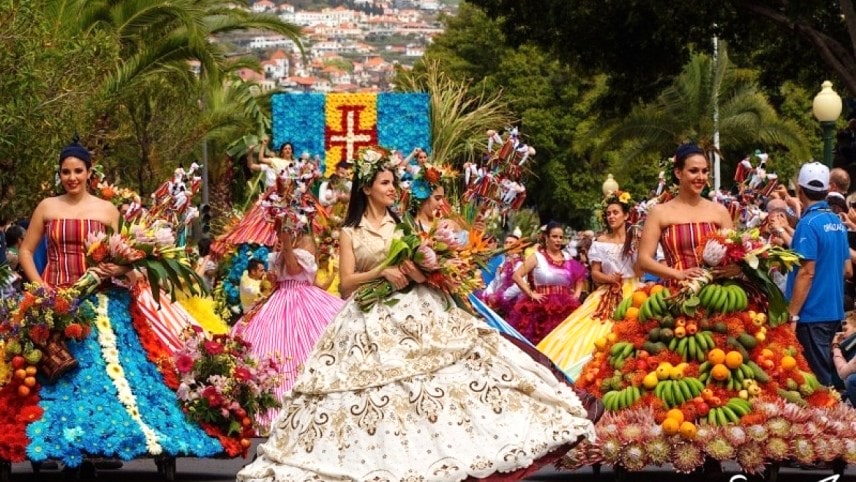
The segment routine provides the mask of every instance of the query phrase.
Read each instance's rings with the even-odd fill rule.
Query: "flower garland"
[[[119,357],[119,350],[116,344],[117,339],[110,322],[107,312],[108,299],[104,294],[97,295],[98,303],[96,310],[95,324],[98,329],[98,341],[101,347],[101,354],[107,364],[107,374],[111,379],[118,393],[119,400],[125,407],[128,414],[139,426],[145,436],[147,451],[152,455],[158,455],[162,453],[163,449],[154,430],[145,423],[140,415],[140,411],[137,405],[136,398],[124,373]]]
[[[114,456],[128,460],[147,453],[147,437],[119,399],[116,386],[108,374],[108,368],[96,332],[105,324],[102,320],[93,325],[93,333],[83,341],[69,343],[69,349],[79,362],[79,368],[68,373],[54,384],[41,387],[40,394],[44,416],[26,426],[26,434],[30,441],[25,449],[29,460],[40,461],[50,458],[57,459],[71,467],[79,465],[87,454],[92,455]],[[120,348],[123,374],[134,396],[138,412],[147,424],[158,436],[158,443],[165,454],[208,457],[222,453],[223,447],[217,440],[206,435],[201,428],[189,422],[176,402],[175,393],[166,386],[157,367],[148,361],[140,339],[133,327],[129,312],[130,294],[123,290],[112,290],[103,295],[107,300],[106,311],[116,347]],[[90,317],[97,318],[94,310]]]
[[[131,319],[134,327],[139,337],[140,342],[147,355],[147,359],[156,366],[161,375],[163,376],[164,382],[168,387],[174,390],[178,388],[179,383],[172,360],[172,354],[170,350],[155,333],[151,325],[142,311],[138,303],[132,302],[130,308]]]

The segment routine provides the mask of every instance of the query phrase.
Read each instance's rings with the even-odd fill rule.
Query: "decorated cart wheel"
[[[0,461],[0,482],[11,482],[11,463],[7,461]]]

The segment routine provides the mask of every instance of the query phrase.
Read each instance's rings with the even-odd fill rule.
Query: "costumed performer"
[[[546,355],[572,378],[576,379],[584,365],[591,357],[595,342],[608,334],[613,326],[612,315],[619,302],[639,287],[639,276],[635,269],[636,259],[636,229],[629,222],[629,217],[634,205],[629,193],[616,191],[606,198],[602,203],[608,231],[594,240],[588,250],[592,279],[599,287],[586,298],[585,302],[538,344],[537,348]]]
[[[274,292],[255,309],[249,311],[232,329],[232,335],[239,336],[251,344],[250,350],[258,359],[279,355],[283,377],[275,395],[279,401],[293,384],[299,370],[311,351],[324,329],[339,311],[345,302],[315,285],[315,277],[317,270],[315,242],[311,233],[304,233],[295,239],[289,230],[280,230],[281,248],[272,264],[278,285]],[[273,409],[256,415],[260,433],[267,434],[281,411]]]
[[[584,265],[574,259],[564,250],[565,238],[563,225],[557,222],[550,222],[545,226],[543,242],[539,249],[527,257],[522,265],[515,270],[513,279],[524,295],[514,306],[508,316],[507,322],[536,345],[580,305],[579,298],[587,277],[587,271]]]
[[[459,481],[469,477],[523,477],[537,468],[545,456],[561,452],[592,434],[593,428],[578,397],[547,370],[476,318],[457,308],[444,294],[420,283],[425,277],[411,261],[385,267],[383,262],[396,235],[397,218],[389,209],[397,200],[395,175],[387,152],[376,147],[361,150],[354,175],[354,188],[340,242],[341,290],[348,297],[364,283],[384,277],[396,290],[394,308],[382,300],[364,311],[352,296],[324,332],[285,399],[281,417],[276,421],[269,439],[258,448],[258,459],[238,472],[238,481],[306,480],[312,478],[331,480],[399,480],[430,475],[433,480]]]
[[[188,420],[178,404],[175,393],[166,386],[157,366],[148,360],[142,340],[146,327],[132,325],[128,307],[133,302],[127,290],[116,286],[109,286],[86,299],[94,305],[90,332],[81,341],[67,340],[67,347],[78,363],[52,384],[41,375],[29,398],[10,391],[11,384],[0,390],[0,406],[5,407],[0,424],[0,458],[15,462],[28,458],[35,463],[56,458],[68,467],[79,467],[86,457],[117,457],[126,460],[141,456],[186,456],[209,457],[222,452],[220,443]],[[20,253],[20,262],[29,281],[51,288],[61,288],[73,286],[87,271],[85,242],[88,234],[118,228],[119,213],[116,207],[88,192],[91,161],[89,152],[76,141],[63,149],[59,157],[59,178],[65,194],[42,200],[34,211]],[[129,268],[101,262],[92,271],[104,280],[125,275]],[[37,272],[32,255],[44,235],[48,241],[48,263],[43,273]]]

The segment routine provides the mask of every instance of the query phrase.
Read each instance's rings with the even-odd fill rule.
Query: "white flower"
[[[703,251],[703,260],[708,266],[715,267],[721,263],[725,256],[726,252],[726,248],[716,240],[708,240]]]

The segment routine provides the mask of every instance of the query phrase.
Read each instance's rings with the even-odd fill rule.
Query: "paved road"
[[[236,473],[249,459],[202,459],[182,458],[177,460],[175,481],[200,482],[232,482]],[[676,474],[664,468],[651,468],[639,473],[628,474],[624,479],[630,482],[675,482],[695,479],[707,482],[741,482],[747,479],[741,477],[736,465],[726,464],[724,474],[706,478],[702,478]],[[99,470],[97,482],[155,482],[163,479],[157,472],[154,461],[149,459],[142,459],[128,462],[120,470]],[[605,467],[599,476],[594,475],[592,469],[588,467],[574,472],[545,469],[529,479],[531,481],[545,481],[602,482],[615,480],[615,473]],[[832,477],[831,471],[812,471],[793,469],[782,469],[778,476],[778,482],[856,482],[856,467],[850,466],[843,476],[837,481]],[[13,464],[11,481],[16,482],[57,482],[66,480],[63,474],[56,470],[44,470],[35,475],[29,463]]]

